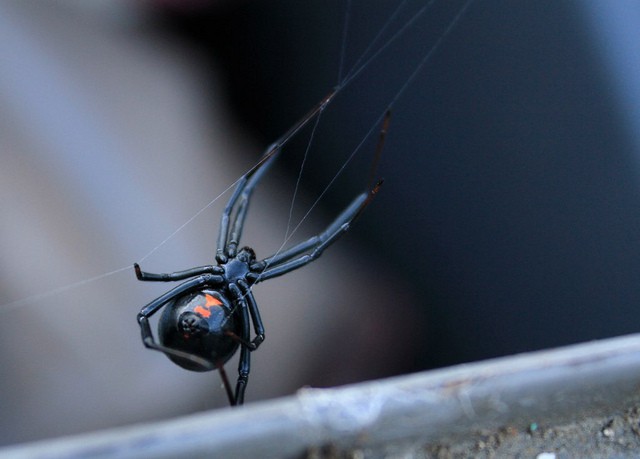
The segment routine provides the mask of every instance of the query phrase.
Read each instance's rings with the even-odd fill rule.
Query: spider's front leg
[[[251,196],[255,188],[270,166],[276,158],[281,149],[271,146],[258,164],[242,177],[224,209],[221,217],[216,254],[216,260],[220,263],[225,263],[229,257],[235,257],[237,248],[243,228]],[[237,207],[236,215],[230,233],[229,228],[231,221],[231,212]]]
[[[216,253],[216,260],[220,263],[226,263],[229,258],[235,256],[243,228],[251,196],[256,186],[279,154],[282,147],[303,127],[311,120],[321,113],[338,91],[334,89],[294,125],[278,140],[269,146],[257,164],[241,177],[221,216]],[[234,209],[236,213],[233,223],[231,221],[231,215]]]

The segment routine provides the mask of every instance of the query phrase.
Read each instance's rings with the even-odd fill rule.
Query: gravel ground
[[[505,426],[495,431],[478,431],[467,439],[456,441],[446,441],[424,445],[416,445],[400,447],[389,447],[386,451],[357,449],[353,450],[343,450],[332,445],[308,451],[306,459],[366,459],[370,458],[407,459],[510,458],[553,459],[578,458],[633,458],[640,457],[640,406],[637,405],[606,416],[584,418],[578,422],[557,425],[532,423],[526,426]]]
[[[609,416],[593,417],[567,424],[545,425],[533,422],[526,426],[506,426],[496,431],[480,431],[466,439],[456,441],[432,443],[427,445],[392,446],[385,451],[356,449],[352,450],[345,450],[333,445],[329,445],[308,451],[305,457],[309,459],[367,459],[371,458],[402,459],[516,458],[551,459],[584,458],[632,458],[640,457],[640,406],[635,406]]]
[[[422,450],[416,451],[413,457],[438,458],[493,458],[508,457],[519,458],[556,459],[584,457],[601,458],[624,457],[640,457],[640,407],[634,407],[603,417],[586,418],[574,423],[555,425],[540,425],[533,423],[528,426],[506,426],[496,432],[478,432],[477,437],[455,444],[444,443],[429,445]]]

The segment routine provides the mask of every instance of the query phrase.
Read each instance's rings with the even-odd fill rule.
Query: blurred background
[[[312,129],[307,129],[288,145],[279,162],[255,193],[243,240],[262,258],[274,253],[357,148],[364,142],[291,240],[292,244],[320,231],[366,186],[379,117],[398,95],[379,173],[385,187],[351,231],[312,265],[254,288],[267,331],[267,342],[253,355],[247,402],[291,394],[304,385],[326,387],[628,333],[637,332],[640,260],[640,8],[636,2],[562,1],[520,2],[473,0],[415,78],[409,78],[467,2],[436,2],[342,89],[321,118],[301,175],[300,170]],[[170,286],[137,282],[130,266],[138,260],[147,271],[166,272],[212,263],[219,216],[229,192],[199,213],[256,161],[260,154],[348,73],[398,6],[402,7],[373,49],[378,49],[427,5],[425,1],[313,1],[247,2],[201,1],[91,2],[4,1],[0,6],[0,387],[0,443],[7,444],[174,416],[227,405],[217,374],[188,373],[141,345],[135,314]],[[350,11],[346,41],[342,41],[346,11]],[[301,187],[292,206],[297,177]],[[112,273],[81,285],[76,282]],[[226,369],[234,377],[235,359]]]

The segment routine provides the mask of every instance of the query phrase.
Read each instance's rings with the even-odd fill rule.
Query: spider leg
[[[380,188],[382,182],[378,182],[371,191],[358,195],[354,200],[336,219],[324,232],[309,239],[279,254],[269,257],[255,265],[257,268],[267,266],[262,272],[255,272],[251,273],[256,283],[282,275],[309,264],[320,256],[322,252],[348,230],[353,222],[368,205]]]
[[[248,378],[250,370],[250,353],[249,349],[243,346],[241,347],[241,351],[238,370],[239,374],[236,386],[235,395],[234,405],[243,405],[244,401],[244,396],[246,388],[248,382]]]
[[[227,243],[229,235],[229,227],[231,214],[239,198],[242,196],[242,200],[234,224],[234,233],[238,239],[241,232],[248,205],[248,200],[258,181],[266,171],[280,150],[272,145],[262,157],[260,161],[240,179],[232,195],[224,209],[221,217],[216,254],[216,260],[220,263],[225,263],[229,256],[235,256],[229,254],[229,247]],[[253,180],[254,177],[258,177]]]
[[[250,347],[247,345],[250,338],[250,322],[249,313],[246,301],[239,287],[234,284],[230,284],[229,289],[234,297],[236,306],[238,309],[240,318],[241,334],[240,340],[241,344],[240,355],[238,367],[238,376],[233,405],[242,405],[244,401],[244,395],[248,381],[250,370]]]
[[[261,166],[244,185],[240,194],[234,201],[240,199],[229,239],[225,249],[225,254],[229,257],[234,257],[236,254],[247,213],[251,196],[256,186],[277,157],[280,151],[278,148]],[[231,202],[227,205],[231,211],[230,203],[233,206]]]
[[[220,276],[208,274],[204,274],[179,285],[157,298],[142,308],[137,317],[141,330],[142,341],[145,347],[176,356],[185,359],[189,360],[208,369],[213,369],[213,365],[209,362],[196,356],[177,350],[166,347],[156,341],[153,335],[149,321],[150,317],[157,312],[167,303],[190,290],[203,287],[207,285],[216,285],[220,284]]]
[[[223,274],[224,270],[217,266],[209,265],[171,273],[161,273],[159,274],[142,271],[138,263],[134,263],[134,269],[138,280],[145,281],[156,281],[165,282],[182,280],[204,274],[214,274],[219,275]],[[220,277],[220,282],[222,282],[222,277]]]
[[[242,280],[238,281],[238,285],[247,303],[249,314],[251,318],[256,336],[249,344],[249,348],[251,351],[256,350],[265,339],[265,331],[256,301],[247,282]]]
[[[253,264],[248,279],[254,283],[262,281],[285,274],[309,263],[318,258],[326,248],[334,242],[349,229],[350,225],[355,221],[377,193],[382,184],[382,180],[375,182],[374,178],[383,148],[389,125],[391,113],[387,111],[384,116],[371,168],[369,183],[369,191],[361,193],[352,202],[335,220],[324,232],[286,250],[271,256]]]
[[[279,139],[268,148],[256,165],[247,172],[240,180],[226,206],[221,217],[216,254],[216,260],[220,263],[226,262],[228,258],[234,256],[243,227],[248,207],[249,199],[253,190],[262,176],[285,144],[303,127],[312,119],[321,112],[338,91],[334,89],[293,126]],[[231,214],[238,201],[240,198],[240,203],[235,218],[231,235],[229,235],[229,229]]]

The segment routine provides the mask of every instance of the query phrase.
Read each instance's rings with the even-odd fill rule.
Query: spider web
[[[291,200],[289,215],[283,242],[274,255],[279,254],[286,246],[345,169],[358,153],[367,140],[379,127],[387,111],[392,108],[410,86],[455,27],[474,0],[466,0],[449,21],[447,25],[424,55],[370,126],[366,133],[338,169],[315,200],[297,223],[293,225],[293,211],[307,159],[312,147],[315,133],[320,123],[322,112],[329,104],[320,111],[316,118],[306,146]],[[349,40],[349,27],[352,13],[351,0],[347,0],[342,35],[337,85],[335,86],[336,96],[348,86],[390,46],[399,39],[410,29],[414,27],[436,2],[436,0],[430,0],[425,3],[415,12],[387,39],[381,39],[397,19],[399,15],[406,7],[408,0],[402,0],[355,62],[346,73],[344,72],[346,51]],[[64,285],[51,290],[17,299],[0,305],[0,313],[6,312],[35,303],[41,300],[132,269],[132,264],[128,264],[117,269]],[[142,262],[151,256],[237,185],[242,176],[254,168],[258,160],[224,189],[154,247],[137,260]]]

